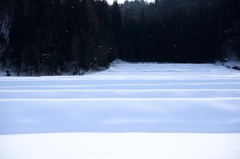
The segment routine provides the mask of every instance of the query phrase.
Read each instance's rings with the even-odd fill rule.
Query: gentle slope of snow
[[[115,64],[107,70],[82,76],[38,77],[0,77],[0,159],[59,159],[63,158],[106,159],[123,158],[128,159],[155,158],[214,159],[240,159],[240,72],[221,66],[210,64],[132,64],[120,62]]]

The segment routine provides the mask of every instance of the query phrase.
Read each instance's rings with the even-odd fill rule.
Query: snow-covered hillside
[[[107,70],[82,76],[38,77],[0,77],[0,159],[61,158],[114,158],[177,158],[181,157],[188,158],[227,158],[236,159],[240,157],[240,72],[221,66],[210,64],[134,64],[117,62]]]

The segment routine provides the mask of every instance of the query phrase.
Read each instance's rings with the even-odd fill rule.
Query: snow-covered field
[[[122,158],[126,159],[171,158],[228,159],[240,159],[240,72],[225,67],[212,64],[133,64],[118,62],[107,70],[93,73],[82,76],[38,77],[0,77],[0,159],[56,159],[62,158],[107,159]]]

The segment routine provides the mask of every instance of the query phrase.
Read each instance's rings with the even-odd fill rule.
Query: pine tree
[[[113,3],[113,4],[110,9],[111,19],[111,29],[113,33],[114,39],[115,44],[116,42],[118,54],[121,59],[123,55],[123,32],[122,25],[123,27],[122,16],[120,10],[119,4],[118,4],[116,0]]]
[[[86,35],[85,35],[87,40],[86,41],[86,45],[85,64],[87,68],[88,69],[96,69],[98,68],[98,64],[97,62],[100,55],[99,49],[101,46],[100,36],[99,31],[99,23],[97,15],[95,9],[93,5],[94,1],[90,0],[88,0],[86,4],[87,4],[88,25],[88,30]]]
[[[15,4],[14,15],[14,21],[13,21],[10,33],[10,46],[12,51],[11,52],[11,58],[12,64],[16,69],[18,77],[19,76],[21,71],[22,61],[23,45],[24,33],[23,31],[24,27],[23,23],[24,15],[23,1],[21,0],[16,0]]]
[[[64,13],[66,24],[67,38],[67,42],[66,42],[68,47],[66,56],[64,59],[65,63],[66,61],[67,68],[67,72],[69,71],[74,75],[78,73],[81,69],[81,67],[83,64],[83,57],[84,57],[82,52],[83,52],[81,48],[82,40],[82,28],[83,30],[82,21],[83,21],[82,14],[81,5],[80,1],[76,0],[67,0],[64,5]]]

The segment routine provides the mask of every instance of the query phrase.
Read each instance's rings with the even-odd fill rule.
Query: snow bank
[[[135,159],[160,159],[158,158],[170,159],[239,159],[240,155],[240,149],[239,145],[240,141],[240,134],[197,134],[199,133],[191,134],[185,133],[181,134],[177,133],[174,134],[170,133],[58,133],[54,134],[42,134],[20,135],[4,135],[0,136],[0,158],[3,159],[77,159]]]

